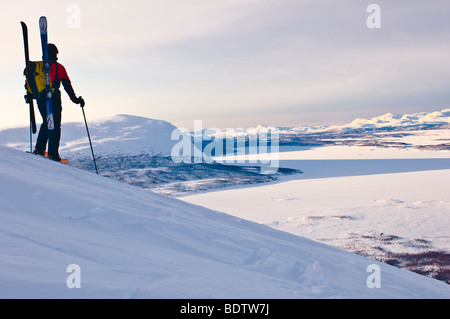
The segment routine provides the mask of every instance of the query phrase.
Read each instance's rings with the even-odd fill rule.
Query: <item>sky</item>
[[[167,121],[179,127],[192,128],[195,120],[202,120],[203,127],[232,128],[247,128],[259,125],[291,126],[347,123],[358,117],[367,118],[391,112],[400,114],[441,110],[450,107],[450,2],[441,0],[158,0],[99,1],[95,0],[21,1],[2,0],[0,4],[0,26],[3,44],[0,53],[0,128],[28,125],[28,107],[24,100],[24,55],[20,21],[27,22],[29,30],[31,60],[40,60],[42,55],[40,44],[38,21],[41,15],[47,16],[49,42],[56,44],[59,50],[59,62],[65,66],[77,95],[82,95],[86,102],[85,110],[88,121],[120,114],[130,114]],[[63,122],[83,122],[82,111],[63,92]],[[38,125],[41,120],[36,107]]]

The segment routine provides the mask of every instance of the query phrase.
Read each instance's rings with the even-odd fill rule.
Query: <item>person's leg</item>
[[[61,97],[59,90],[55,90],[52,100],[52,104],[54,121],[54,129],[49,131],[48,135],[49,137],[49,142],[48,151],[49,157],[55,160],[59,160],[60,158],[59,153],[59,149],[61,133],[61,118],[62,116]]]
[[[40,155],[44,155],[45,151],[47,147],[48,136],[47,115],[45,96],[44,98],[40,98],[37,102],[38,106],[38,108],[42,117],[43,121],[40,127],[34,153]]]

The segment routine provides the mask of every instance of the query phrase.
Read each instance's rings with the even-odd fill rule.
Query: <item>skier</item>
[[[50,68],[50,79],[52,87],[54,90],[52,94],[52,103],[54,119],[54,130],[48,130],[47,121],[46,95],[42,93],[38,99],[38,108],[43,119],[43,122],[40,128],[35,149],[33,153],[39,155],[45,155],[48,141],[48,157],[56,161],[61,161],[61,158],[59,154],[59,149],[61,133],[61,125],[62,107],[60,85],[62,83],[64,88],[72,102],[81,106],[84,107],[84,100],[80,97],[76,96],[69,77],[64,66],[57,62],[58,49],[54,44],[50,43],[48,45],[48,52]]]

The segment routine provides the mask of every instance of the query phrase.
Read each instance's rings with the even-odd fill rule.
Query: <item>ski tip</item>
[[[40,16],[39,23],[41,33],[43,33],[47,32],[47,21],[45,16],[42,16],[41,18]]]

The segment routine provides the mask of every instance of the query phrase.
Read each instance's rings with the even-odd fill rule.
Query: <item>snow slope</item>
[[[303,174],[282,177],[280,181],[251,187],[184,196],[182,200],[257,222],[282,230],[403,267],[449,282],[450,237],[448,232],[450,228],[450,152],[427,150],[350,146],[335,145],[323,147],[287,147],[280,154],[280,166],[301,169]],[[431,130],[416,133],[411,141],[419,145],[429,145],[449,137],[450,130]]]
[[[0,298],[39,298],[450,298],[450,287],[446,284],[313,241],[251,222],[150,192],[35,156],[1,146],[0,173]],[[368,288],[366,281],[369,275],[366,268],[373,263],[381,266],[381,288]],[[68,289],[66,282],[70,274],[66,268],[72,264],[79,264],[81,288]]]

